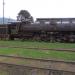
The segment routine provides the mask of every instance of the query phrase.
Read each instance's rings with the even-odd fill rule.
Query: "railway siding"
[[[75,75],[75,72],[64,71],[58,70],[45,69],[43,68],[31,67],[19,65],[13,64],[11,64],[7,63],[9,64],[5,63],[0,63],[0,74],[3,75]]]
[[[75,52],[75,48],[70,49],[68,48],[44,48],[32,47],[20,46],[0,46],[0,48],[18,48],[25,49],[29,49],[42,50],[49,50],[54,51],[52,50],[57,51],[64,51],[71,52]]]
[[[57,60],[43,59],[38,59],[28,58],[22,57],[8,56],[0,56],[0,62],[3,62],[13,64],[21,65],[31,67],[37,68],[36,67],[38,68],[50,70],[58,70],[62,71],[75,72],[75,62],[73,61],[67,61]]]

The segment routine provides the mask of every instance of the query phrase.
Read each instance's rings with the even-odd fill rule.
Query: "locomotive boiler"
[[[9,39],[11,39],[12,40],[16,38],[26,40],[24,39],[39,40],[53,42],[75,42],[75,18],[37,18],[35,22],[30,22],[26,21],[22,22],[16,22],[5,25],[1,25],[0,28],[0,37],[2,33],[2,36],[6,34],[6,29],[7,31],[7,35],[8,33]],[[4,31],[1,31],[2,30]]]
[[[29,23],[23,22],[16,26],[19,26],[16,28],[20,28],[18,30],[18,35],[21,35],[23,39],[30,39],[41,40],[46,41],[57,42],[55,41],[62,42],[75,42],[75,18],[48,18],[50,19],[44,18],[40,18],[42,19],[38,18],[34,23]]]

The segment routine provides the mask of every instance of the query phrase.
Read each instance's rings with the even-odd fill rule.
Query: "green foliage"
[[[18,14],[17,19],[18,21],[27,22],[25,21],[32,22],[33,22],[33,18],[30,13],[26,10],[21,10]]]

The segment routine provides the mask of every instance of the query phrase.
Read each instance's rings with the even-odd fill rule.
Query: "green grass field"
[[[57,43],[59,42],[55,43],[44,42],[32,41],[0,41],[0,46],[21,46],[32,47],[45,48],[75,48],[75,43]]]
[[[51,51],[37,50],[26,49],[22,49],[16,48],[18,49],[14,48],[1,48],[0,53],[0,54],[7,55],[21,56],[26,57],[40,58],[49,58],[47,59],[52,58],[50,59],[54,58],[52,59],[56,58],[57,59],[70,60],[75,60],[75,53],[73,52],[67,52],[55,51]]]
[[[44,58],[53,59],[51,58],[55,59],[68,60],[70,60],[75,61],[75,52],[66,52],[62,51],[64,52],[60,51],[50,51],[46,50],[48,51],[43,50],[45,51],[41,50],[28,49],[18,48],[0,48],[0,54],[10,55],[19,56],[29,57],[38,58]],[[52,43],[44,42],[30,41],[23,41],[25,42],[19,41],[0,41],[0,46],[20,46],[33,47],[46,48],[75,48],[75,43]]]

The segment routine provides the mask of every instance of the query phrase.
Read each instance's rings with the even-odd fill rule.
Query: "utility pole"
[[[5,6],[4,0],[3,1],[3,25],[4,23],[4,4]]]
[[[5,19],[4,14],[5,13],[4,8],[5,3],[4,0],[3,0],[3,24],[5,24],[5,20],[4,19]],[[5,34],[4,38],[7,38],[7,24],[6,26],[6,36]]]

